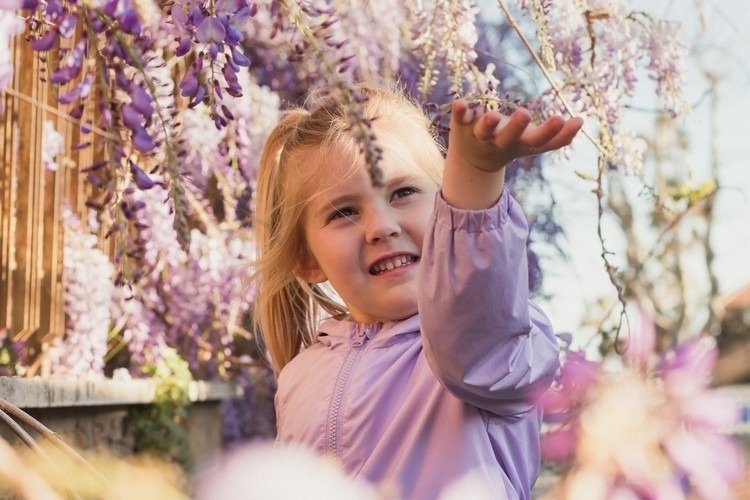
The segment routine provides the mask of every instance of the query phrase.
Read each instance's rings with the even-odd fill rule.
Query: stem
[[[719,285],[714,268],[715,253],[710,241],[713,231],[715,197],[711,196],[706,200],[704,213],[706,221],[706,229],[703,242],[707,271],[710,283],[709,300],[709,317],[703,330],[713,334],[720,327],[720,318],[716,308],[712,303],[714,298],[718,296],[719,290]],[[711,175],[716,185],[715,194],[719,188],[719,158],[717,145],[719,124],[718,115],[718,92],[717,88],[718,78],[715,74],[707,74],[710,84],[710,153]]]
[[[59,468],[49,456],[44,451],[39,445],[34,438],[9,415],[4,411],[0,410],[0,419],[13,430],[20,439],[28,446],[41,458],[48,464],[58,472],[61,472]],[[68,492],[75,498],[79,500],[82,498],[75,490],[68,479],[64,474],[59,474],[67,484]]]

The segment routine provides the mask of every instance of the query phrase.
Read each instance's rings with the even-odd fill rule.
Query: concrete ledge
[[[155,383],[147,379],[117,380],[108,379],[92,380],[74,380],[41,378],[0,377],[0,397],[20,408],[46,408],[148,404],[153,402],[156,389]],[[217,401],[239,395],[239,387],[229,382],[198,382],[191,382],[188,389],[190,401],[195,402]]]

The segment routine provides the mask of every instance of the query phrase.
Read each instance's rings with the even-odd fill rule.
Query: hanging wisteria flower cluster
[[[106,354],[111,320],[111,307],[114,288],[112,281],[114,272],[113,266],[108,257],[98,247],[98,238],[66,207],[63,212],[64,237],[65,241],[63,257],[64,276],[63,280],[66,322],[66,330],[64,336],[54,338],[49,348],[51,375],[74,378],[99,377],[104,376],[104,359]]]
[[[568,351],[560,373],[552,390],[543,396],[542,404],[551,423],[548,432],[542,436],[543,459],[565,465],[563,479],[544,497],[550,499],[585,498],[732,499],[732,485],[743,472],[742,450],[728,435],[739,416],[737,407],[729,396],[709,387],[717,355],[715,339],[699,336],[658,357],[654,355],[655,331],[652,325],[645,325],[639,332],[634,332],[623,358],[624,364],[616,368],[607,367],[613,363],[589,361],[578,351]]]
[[[681,94],[687,48],[679,35],[679,23],[654,18],[643,12],[632,10],[626,3],[606,0],[588,0],[577,2],[554,2],[539,0],[524,0],[521,5],[531,12],[539,34],[540,50],[544,64],[558,85],[562,100],[553,87],[547,91],[535,105],[540,114],[567,113],[563,100],[570,104],[571,111],[579,115],[595,117],[599,127],[599,138],[610,167],[635,175],[640,173],[643,163],[643,155],[634,151],[644,149],[643,140],[633,136],[622,123],[622,111],[633,95],[643,73],[656,82],[656,91],[666,111],[675,114],[685,111],[686,105]]]

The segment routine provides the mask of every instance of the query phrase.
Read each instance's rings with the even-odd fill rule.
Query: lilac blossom
[[[570,103],[572,112],[582,116],[596,115],[600,124],[600,138],[610,165],[630,174],[639,174],[644,142],[631,139],[620,129],[622,110],[632,96],[639,81],[639,68],[646,68],[650,77],[657,82],[657,94],[661,97],[665,109],[673,113],[682,111],[685,107],[680,94],[684,70],[685,47],[678,34],[678,24],[652,18],[640,12],[631,11],[625,3],[600,0],[588,0],[581,2],[524,2],[524,6],[531,11],[540,33],[545,30],[555,36],[542,40],[543,49],[549,44],[556,63],[553,76],[561,85],[563,97]],[[567,112],[553,90],[549,90],[532,108],[542,111],[542,115]]]
[[[336,24],[339,29],[338,37],[348,40],[348,49],[356,56],[351,61],[357,80],[376,81],[381,78],[388,80],[394,79],[398,73],[404,43],[400,30],[393,28],[400,24],[406,14],[405,3],[397,0],[385,0],[378,2],[367,2],[356,8],[345,8],[346,2],[333,2],[337,7],[340,21]]]
[[[226,372],[233,341],[233,328],[247,312],[252,300],[251,291],[241,277],[254,252],[247,233],[215,224],[209,226],[209,235],[193,229],[187,253],[178,243],[167,193],[159,184],[148,191],[133,191],[129,203],[140,207],[133,215],[139,227],[139,238],[144,242],[142,258],[145,274],[134,287],[132,297],[122,297],[118,309],[128,316],[123,332],[131,350],[131,362],[136,366],[159,357],[164,345],[174,348],[190,365],[192,373],[207,378],[216,377]],[[208,130],[216,130],[211,124]]]
[[[611,166],[627,175],[641,176],[647,145],[645,139],[635,136],[628,132],[624,131],[618,131],[612,137],[614,149],[614,157],[610,159]]]
[[[63,257],[63,280],[66,321],[65,335],[54,338],[47,353],[51,363],[51,372],[53,376],[74,378],[103,376],[104,364],[111,318],[110,311],[114,289],[112,282],[114,271],[110,259],[98,248],[98,238],[87,230],[70,210],[66,208],[63,212],[64,235],[65,243]]]
[[[236,99],[227,100],[225,104],[231,111],[235,118],[233,126],[234,141],[228,141],[227,148],[230,157],[236,157],[240,175],[235,190],[236,194],[235,199],[240,200],[247,189],[252,193],[255,189],[255,182],[263,146],[266,139],[277,122],[280,115],[281,101],[279,96],[266,87],[258,85],[253,79],[248,71],[241,71],[237,76],[242,89],[243,96]],[[238,210],[249,210],[250,200],[247,200],[247,207],[238,207]]]

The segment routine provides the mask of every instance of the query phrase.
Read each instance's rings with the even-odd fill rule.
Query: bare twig
[[[107,139],[120,143],[124,143],[121,138],[91,124],[82,123],[84,122],[80,119],[76,119],[61,111],[45,103],[39,101],[27,95],[10,88],[5,88],[0,94],[5,93],[17,99],[25,102],[35,107],[41,108],[45,111],[65,120],[79,126],[83,125],[88,130]]]
[[[624,295],[624,287],[618,282],[616,266],[612,265],[608,257],[611,253],[606,249],[602,230],[602,225],[604,208],[603,197],[604,199],[603,186],[603,179],[606,166],[606,162],[605,157],[599,155],[598,162],[598,167],[597,186],[594,193],[597,197],[597,208],[598,212],[597,223],[597,235],[600,242],[602,251],[601,256],[604,262],[605,268],[611,283],[615,287],[621,307],[615,338],[615,349],[618,350],[618,339],[621,328],[626,315],[626,303]]]
[[[49,458],[35,440],[29,433],[4,411],[0,410],[0,419],[13,430],[16,435],[30,448],[40,455],[40,456],[49,461]]]
[[[64,441],[59,434],[51,430],[30,415],[14,405],[5,400],[0,397],[0,411],[5,412],[34,430],[48,440],[76,463],[80,465],[86,470],[95,478],[102,482],[110,488],[110,492],[117,498],[122,498],[115,490],[109,481],[95,468],[77,452]]]

